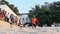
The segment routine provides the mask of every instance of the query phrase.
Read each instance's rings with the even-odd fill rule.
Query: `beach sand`
[[[6,22],[2,21],[0,21],[0,34],[60,34],[60,27],[38,27],[35,29],[34,27],[32,30],[32,27],[19,27],[15,25],[12,26],[14,27],[10,28],[10,24]]]

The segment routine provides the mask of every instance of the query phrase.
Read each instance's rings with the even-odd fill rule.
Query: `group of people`
[[[10,23],[11,27],[12,27],[13,24],[20,26],[20,19],[18,19],[18,17],[12,14],[10,14],[6,11],[5,10],[1,10],[1,7],[0,10],[0,20],[4,19],[3,20]],[[36,28],[37,17],[36,19],[35,15],[31,20],[32,24],[32,28],[35,27]],[[18,22],[19,22],[19,23],[18,24]]]
[[[18,25],[20,24],[20,21],[17,16],[14,15],[7,12],[8,11],[3,10],[2,11],[0,7],[0,20],[3,20],[10,23],[11,27],[12,27],[13,24]],[[18,24],[18,22],[19,22],[19,23]]]
[[[13,24],[20,26],[21,22],[20,24],[20,19],[16,16],[13,14],[11,14],[4,10],[1,10],[1,7],[0,10],[0,20],[3,20],[10,23],[11,27],[12,27]],[[37,19],[34,15],[31,19],[32,27],[32,28],[35,27],[36,29],[36,24],[38,20]],[[46,24],[43,26],[48,26]],[[54,26],[53,24],[52,26]]]
[[[2,10],[1,9],[0,7],[0,19],[1,21],[4,17],[5,22],[6,20],[6,11]]]

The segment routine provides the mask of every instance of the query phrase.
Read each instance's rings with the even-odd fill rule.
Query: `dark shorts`
[[[36,26],[36,24],[31,24],[34,26]]]
[[[12,24],[11,22],[10,24]]]
[[[9,24],[13,24],[15,23],[11,23]]]
[[[14,20],[12,18],[10,24],[14,24]]]

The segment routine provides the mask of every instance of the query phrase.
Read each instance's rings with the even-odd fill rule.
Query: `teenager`
[[[35,16],[31,19],[32,23],[32,28],[35,27],[36,29],[36,25],[37,19]]]

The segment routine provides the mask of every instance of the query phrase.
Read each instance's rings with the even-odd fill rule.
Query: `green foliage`
[[[32,10],[30,10],[30,12],[29,12],[29,18],[32,18],[31,16],[35,15],[38,20],[38,25],[43,25],[43,24],[47,24],[48,26],[51,26],[51,25],[54,21],[55,23],[60,23],[60,2],[53,2],[53,3],[47,4],[47,3],[45,3],[46,5],[43,5],[40,7],[39,5],[36,5],[35,8],[32,9]],[[46,5],[48,5],[46,6]],[[47,7],[48,6],[48,7]],[[34,9],[34,10],[33,10]]]

